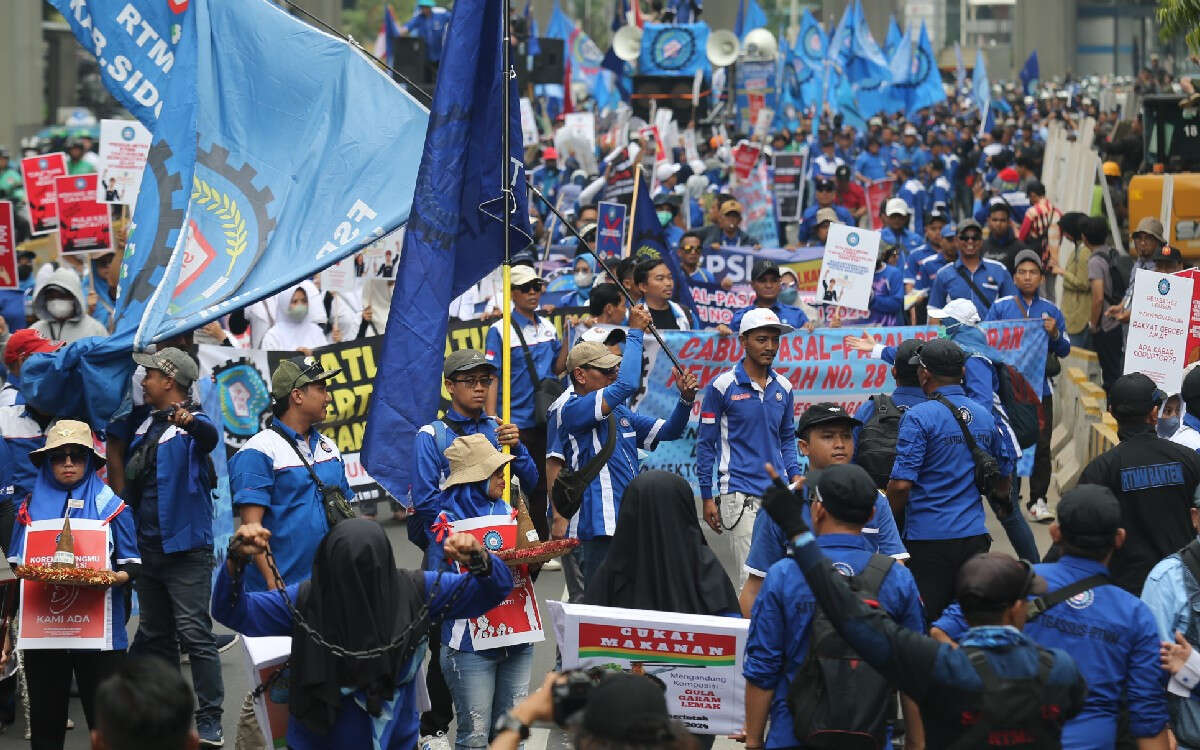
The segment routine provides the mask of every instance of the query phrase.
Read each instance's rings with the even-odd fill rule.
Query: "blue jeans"
[[[1020,477],[1014,473],[1012,477],[1012,488],[1010,494],[1012,509],[1010,515],[1000,522],[1018,557],[1035,564],[1040,562],[1040,557],[1032,531],[1022,512],[1020,498]]]
[[[224,693],[220,660],[209,612],[213,555],[209,547],[168,554],[150,549],[141,546],[142,569],[134,584],[140,606],[139,626],[129,651],[131,656],[151,654],[165,659],[168,664],[179,665],[180,645],[188,655],[198,707],[196,713],[197,724],[215,723],[220,726]]]
[[[459,651],[443,644],[441,655],[442,672],[453,699],[457,723],[455,745],[459,748],[484,748],[489,744],[491,731],[497,719],[512,708],[528,694],[533,648],[530,643],[517,646],[475,652]]]
[[[601,536],[586,540],[582,540],[579,549],[581,553],[581,567],[585,591],[596,571],[604,561],[611,545],[612,537],[608,536]]]

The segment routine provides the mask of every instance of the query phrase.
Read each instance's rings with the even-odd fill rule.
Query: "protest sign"
[[[1193,292],[1190,304],[1189,324],[1187,337],[1185,361],[1185,368],[1200,360],[1200,283],[1196,283],[1200,278],[1200,269],[1186,269],[1176,273],[1175,275],[1193,279]]]
[[[539,134],[535,117],[531,102],[527,97],[522,97],[519,104],[520,110],[522,133],[523,146],[527,148],[537,145],[539,140]]]
[[[18,649],[88,649],[109,650],[113,649],[113,623],[110,592],[105,588],[54,585],[38,581],[22,580]],[[71,528],[76,566],[99,570],[111,570],[109,550],[111,528],[102,520],[71,518]],[[53,562],[59,536],[63,530],[64,518],[33,521],[26,527],[24,564],[48,564]]]
[[[644,149],[654,148],[655,163],[668,161],[668,155],[663,142],[659,128],[655,126],[643,128],[639,131]]]
[[[605,186],[602,190],[602,199],[606,201],[618,201],[628,204],[631,200],[634,186],[635,166],[634,159],[630,157],[630,151],[628,145],[611,157],[611,171],[609,171]]]
[[[109,206],[96,200],[98,177],[95,173],[80,175],[60,176],[55,179],[55,183],[58,223],[58,247],[60,256],[84,252],[99,254],[112,251],[111,215]]]
[[[882,228],[883,224],[882,208],[887,200],[891,196],[894,183],[894,180],[879,180],[863,185],[866,201],[867,214],[870,218],[871,229],[878,230]]]
[[[801,217],[802,186],[804,181],[804,153],[776,153],[773,158],[773,185],[777,221],[782,222],[798,221]]]
[[[757,112],[753,134],[757,139],[764,140],[768,134],[775,114],[774,110],[768,107],[764,107]]]
[[[564,115],[564,130],[575,138],[581,139],[588,150],[594,153],[596,144],[595,125],[595,115],[591,112],[572,112]]]
[[[735,312],[752,304],[755,297],[754,293],[743,285],[739,288],[724,289],[720,283],[714,283],[691,281],[690,285],[699,320],[699,327],[708,328],[723,324],[729,326]]]
[[[319,286],[322,292],[339,292],[346,293],[356,291],[362,283],[362,279],[356,271],[357,259],[354,255],[344,259],[322,271],[319,276]]]
[[[545,637],[534,589],[527,566],[513,569],[514,588],[501,603],[484,614],[467,620],[473,649],[477,651],[543,641]],[[488,552],[515,548],[517,539],[517,521],[510,515],[491,515],[452,521],[453,532],[467,532],[478,538]]]
[[[275,679],[276,674],[286,668],[291,652],[291,638],[287,636],[254,637],[243,636],[244,651],[252,689],[270,683],[269,687],[254,697],[254,711],[257,722],[269,748],[287,748],[286,737],[289,719],[288,688],[287,674]]]
[[[763,247],[777,247],[779,243],[773,200],[766,162],[760,161],[751,171],[747,179],[735,181],[732,190],[734,196],[742,205],[744,210],[742,228],[752,236],[757,244]]]
[[[739,62],[735,69],[736,81],[736,104],[739,117],[738,129],[743,132],[751,132],[758,118],[758,112],[765,107],[774,109],[776,105],[776,63],[772,61],[754,61],[747,60]]]
[[[734,162],[734,171],[738,178],[742,180],[748,179],[762,152],[758,146],[741,140],[732,150],[732,154]]]
[[[99,177],[97,200],[102,203],[116,203],[132,205],[136,202],[145,165],[151,144],[151,132],[137,120],[104,120],[100,121],[100,138],[97,170]]]
[[[739,734],[745,721],[745,680],[741,673],[750,621],[744,619],[574,604],[549,600],[548,605],[564,669],[588,669],[596,666],[610,671],[648,675],[665,686],[668,713],[691,733],[713,735]]]
[[[689,127],[681,133],[681,139],[685,153],[685,158],[690,162],[696,161],[700,159],[696,139],[696,134],[694,129]]]
[[[627,209],[624,204],[612,202],[602,202],[598,204],[597,229],[594,247],[596,253],[612,257],[618,257],[622,255]]]
[[[66,156],[59,152],[25,158],[21,160],[22,179],[26,193],[26,202],[32,235],[40,235],[53,231],[58,225],[55,180],[58,176],[66,174]]]
[[[880,232],[833,222],[829,228],[817,291],[819,303],[838,306],[867,312],[872,290],[872,286],[880,242]]]
[[[1191,278],[1160,273],[1140,268],[1134,279],[1131,315],[1125,353],[1124,373],[1141,372],[1148,376],[1167,394],[1179,393],[1186,359],[1194,285]]]
[[[13,206],[12,201],[0,201],[0,290],[7,289],[19,289],[19,283],[15,245],[15,232]]]

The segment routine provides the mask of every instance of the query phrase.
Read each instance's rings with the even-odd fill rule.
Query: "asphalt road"
[[[249,672],[240,642],[221,656],[225,684],[224,717],[224,731],[227,739],[226,747],[233,748],[232,737],[243,697],[249,689]],[[420,551],[408,541],[404,525],[390,520],[383,524],[395,550],[397,562],[401,567],[417,568],[420,564]],[[535,646],[531,682],[536,687],[555,662],[555,646],[552,634],[547,630],[547,640]],[[83,750],[91,747],[81,705],[77,699],[71,699],[70,714],[77,728],[67,733],[66,749]],[[565,584],[562,572],[543,572],[535,586],[540,600],[565,598]],[[13,750],[29,747],[23,739],[23,718],[18,717],[18,723],[0,734],[0,750]],[[542,750],[560,745],[562,738],[549,731],[535,729],[526,750]],[[1011,547],[999,524],[989,515],[989,529],[994,538],[993,550],[1012,552]],[[1044,551],[1051,545],[1046,525],[1031,523],[1040,550]],[[728,555],[723,544],[701,523],[711,544],[728,568]],[[740,745],[721,738],[714,746],[719,749],[731,750]],[[136,631],[137,622],[135,617],[129,624],[130,636]],[[186,664],[183,668],[185,677],[191,678]],[[218,631],[226,632],[218,625]]]

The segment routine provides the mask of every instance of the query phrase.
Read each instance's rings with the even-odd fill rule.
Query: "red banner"
[[[527,568],[523,566],[513,570],[514,588],[503,602],[483,615],[467,621],[474,650],[479,651],[545,640],[544,633],[535,593]],[[487,551],[492,552],[516,547],[518,526],[516,521],[509,517],[492,515],[453,521],[454,532],[466,532],[479,539]]]
[[[762,152],[760,148],[745,142],[741,142],[735,146],[732,153],[734,161],[734,168],[735,172],[740,179],[745,180],[749,178],[752,171],[757,163]]]
[[[881,230],[884,222],[881,210],[884,204],[891,195],[895,180],[881,180],[864,185],[864,191],[866,195],[867,210],[871,223],[870,229]]]
[[[26,198],[32,234],[36,235],[45,234],[52,231],[58,226],[57,209],[55,190],[55,180],[58,176],[66,174],[66,158],[63,153],[58,152],[21,159],[22,177],[26,192]]]
[[[1186,350],[1184,364],[1185,368],[1200,359],[1200,269],[1186,269],[1175,274],[1193,279],[1193,296],[1190,305],[1190,317],[1187,335]]]
[[[112,628],[108,589],[56,585],[26,580],[21,583],[20,648],[112,648]],[[100,521],[72,519],[72,532],[76,566],[94,569],[109,569],[108,530]],[[52,562],[64,519],[33,522],[26,531],[24,564]]]
[[[59,251],[61,255],[85,252],[96,253],[112,251],[110,207],[96,200],[97,175],[93,174],[56,177],[56,196],[59,221]]]
[[[0,201],[0,289],[19,289],[15,244],[13,205],[11,201]]]

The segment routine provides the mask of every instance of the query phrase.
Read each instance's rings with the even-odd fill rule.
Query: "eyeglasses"
[[[679,250],[683,253],[699,253],[701,250],[701,245],[697,244],[695,245],[680,246]]]
[[[69,459],[72,464],[80,465],[87,462],[88,454],[88,450],[81,448],[71,448],[53,451],[49,455],[49,459],[52,464],[59,465],[66,463]]]
[[[584,368],[596,371],[608,376],[614,376],[617,374],[619,367],[615,365],[608,368],[601,368],[590,365],[583,365]]]
[[[544,287],[544,282],[540,280],[534,280],[518,286],[512,287],[517,291],[523,293],[538,292],[542,291]]]
[[[454,383],[467,386],[471,388],[484,387],[489,387],[494,381],[496,377],[489,375],[460,378],[451,379]]]
[[[972,243],[981,242],[982,238],[980,234],[963,234],[965,235],[960,235],[959,239],[965,243]]]

